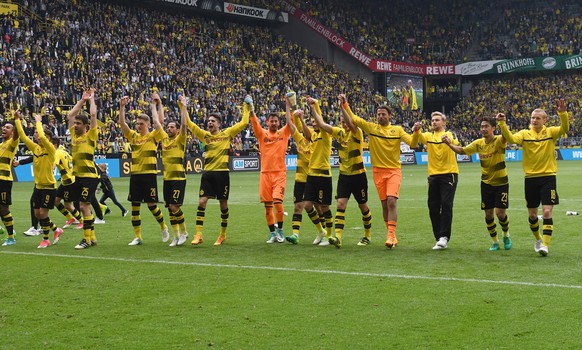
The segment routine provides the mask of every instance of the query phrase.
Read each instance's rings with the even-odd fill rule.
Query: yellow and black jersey
[[[430,132],[420,133],[419,141],[426,145],[428,156],[428,176],[454,173],[458,175],[459,171],[456,157],[456,153],[446,144],[442,140],[442,136],[447,135],[450,139],[453,145],[458,145],[459,143],[452,133],[448,131],[442,131],[438,132]]]
[[[179,133],[174,139],[170,139],[166,132],[162,130],[161,132],[162,138],[161,142],[162,144],[162,161],[164,169],[164,180],[186,180],[186,175],[184,165],[184,161],[187,137],[186,133]]]
[[[500,130],[505,139],[510,143],[522,145],[523,152],[522,165],[526,178],[556,175],[557,171],[557,163],[555,153],[555,143],[562,135],[566,134],[569,128],[568,112],[558,112],[561,125],[558,127],[548,127],[544,126],[539,133],[532,128],[520,131],[515,134],[510,132],[505,121],[499,121]]]
[[[245,103],[243,111],[243,118],[239,122],[232,126],[223,130],[220,130],[217,134],[213,135],[208,131],[203,130],[197,125],[190,120],[188,120],[188,127],[195,136],[205,144],[205,154],[204,171],[228,171],[229,153],[231,145],[231,140],[238,134],[248,125],[250,112],[250,111]]]
[[[307,182],[307,175],[309,168],[309,164],[311,156],[311,142],[304,137],[296,128],[292,136],[295,141],[297,145],[297,158],[295,180],[297,182]]]
[[[83,135],[77,136],[74,131],[74,127],[70,128],[73,168],[73,174],[76,177],[95,178],[99,177],[94,160],[94,154],[99,132],[97,127],[91,128]]]
[[[309,167],[309,163],[311,158],[312,146],[310,140],[306,139],[303,134],[299,131],[302,127],[302,123],[300,117],[296,115],[293,115],[293,121],[296,127],[296,131],[292,136],[295,141],[297,145],[297,161],[295,178],[295,182],[307,182],[307,175]],[[313,133],[313,129],[310,128],[310,132]]]
[[[357,128],[356,132],[347,131],[337,128],[344,132],[336,134],[334,131],[333,136],[337,139],[339,144],[338,148],[338,152],[340,163],[340,174],[345,175],[355,175],[363,173],[366,171],[363,159],[363,145],[364,141],[363,137],[363,133],[361,129]],[[336,128],[332,129],[335,131]]]
[[[12,170],[12,163],[14,156],[18,149],[19,142],[20,142],[19,138],[15,139],[11,138],[3,141],[0,145],[0,180],[13,181]],[[18,131],[14,130],[14,134],[18,135]]]
[[[481,179],[485,183],[494,186],[500,186],[508,183],[508,178],[505,160],[505,151],[507,143],[503,138],[503,136],[494,136],[492,141],[488,143],[485,138],[477,139],[467,146],[462,148],[467,155],[478,153],[480,160],[482,175]]]
[[[72,158],[63,145],[61,145],[56,149],[55,158],[55,163],[60,173],[60,180],[62,185],[69,185],[75,182],[75,176],[73,175],[72,164]]]
[[[332,177],[330,160],[332,139],[332,135],[322,130],[318,132],[311,132],[312,154],[309,163],[308,174],[309,176]],[[342,137],[344,133],[342,128],[333,127],[333,133]]]
[[[406,133],[402,127],[390,124],[383,126],[377,123],[367,121],[355,115],[348,106],[346,110],[350,116],[355,125],[368,134],[370,155],[372,166],[380,168],[401,168],[400,157],[400,146],[401,140],[413,148],[417,145],[419,137],[418,133],[411,135]]]
[[[134,130],[131,130],[124,134],[131,146],[132,150],[132,157],[131,174],[157,174],[157,148],[158,142],[160,142],[162,138],[162,130],[154,130],[144,135],[141,135]]]
[[[36,123],[36,129],[39,138],[40,144],[36,143],[26,136],[19,118],[15,123],[19,134],[22,140],[30,151],[33,153],[33,169],[35,185],[37,189],[52,189],[56,188],[56,181],[54,176],[55,154],[56,151],[53,144],[48,140],[44,132],[41,121]]]

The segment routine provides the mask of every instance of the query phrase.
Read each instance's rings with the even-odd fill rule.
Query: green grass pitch
[[[305,213],[299,245],[264,243],[268,237],[263,208],[258,199],[258,173],[231,173],[230,217],[227,239],[222,247],[212,245],[219,231],[219,209],[216,201],[210,201],[206,213],[204,245],[173,248],[162,242],[159,227],[146,208],[142,205],[143,246],[126,246],[133,238],[130,215],[124,218],[115,206],[103,225],[96,225],[99,246],[77,252],[73,247],[82,238],[79,230],[67,229],[58,244],[43,250],[37,248],[40,237],[26,237],[21,233],[30,226],[28,202],[33,183],[14,183],[12,212],[15,220],[17,245],[0,248],[2,290],[0,300],[0,349],[378,349],[389,348],[466,349],[579,348],[579,314],[582,297],[581,216],[565,216],[567,210],[582,212],[582,186],[579,162],[559,162],[558,185],[560,205],[554,208],[554,236],[547,258],[538,257],[533,250],[534,240],[528,226],[523,190],[523,174],[520,163],[509,163],[510,183],[510,230],[514,243],[513,249],[491,252],[479,196],[479,164],[462,164],[454,210],[453,235],[447,250],[435,252],[426,203],[426,166],[404,166],[397,232],[399,244],[393,251],[384,248],[385,232],[379,201],[369,171],[370,205],[373,215],[372,245],[364,247],[356,246],[364,228],[353,198],[348,205],[343,248],[311,246],[316,231]],[[195,216],[200,175],[189,176],[185,212],[191,240],[195,231]],[[285,234],[291,233],[293,172],[288,173]],[[128,179],[113,179],[118,198],[127,205]],[[62,227],[65,218],[55,210],[50,213],[53,220]]]

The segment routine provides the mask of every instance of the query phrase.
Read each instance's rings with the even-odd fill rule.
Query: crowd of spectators
[[[149,110],[148,98],[154,90],[162,96],[170,120],[178,120],[177,98],[181,93],[189,97],[191,118],[202,126],[209,111],[220,112],[223,117],[223,128],[232,125],[240,116],[239,106],[247,93],[253,95],[258,114],[262,120],[271,111],[284,111],[282,96],[290,89],[297,91],[302,107],[307,95],[318,97],[331,124],[338,124],[340,116],[334,97],[341,92],[347,93],[353,109],[362,116],[369,117],[375,115],[375,107],[386,102],[386,97],[374,91],[369,81],[352,78],[332,65],[310,55],[307,50],[262,27],[238,23],[222,18],[169,13],[152,9],[86,0],[40,0],[31,3],[23,2],[37,16],[21,15],[5,15],[1,17],[3,39],[0,55],[0,118],[10,119],[10,110],[22,109],[30,122],[24,125],[32,135],[31,113],[40,113],[56,134],[67,140],[66,113],[80,97],[83,88],[90,86],[96,88],[99,117],[102,124],[97,153],[130,152],[117,123],[118,100],[122,96],[131,95],[130,116]],[[511,127],[525,127],[533,106],[548,106],[548,101],[558,94],[569,99],[573,111],[580,111],[580,74],[571,76],[503,79],[486,81],[474,87],[469,95],[456,109],[451,118],[450,128],[457,130],[465,143],[479,135],[475,117],[501,110],[507,112]],[[443,41],[433,36],[440,32],[456,33],[450,22],[443,22],[436,8],[417,29],[401,26],[401,33],[431,33],[427,40],[438,42]],[[408,130],[415,120],[423,119],[423,111],[394,105],[393,123],[402,125]],[[233,141],[232,152],[251,150],[256,147],[250,127]],[[327,8],[324,0],[312,2],[322,12],[335,9],[329,16],[338,27],[351,5]],[[192,155],[201,153],[204,145],[190,137],[187,148]],[[347,18],[353,22],[365,17],[368,8],[360,5],[357,19]],[[352,23],[355,31],[361,30],[365,23]],[[459,25],[473,16],[456,18]],[[432,53],[422,52],[419,57],[430,59]],[[448,48],[442,51],[452,55],[455,51]],[[384,26],[394,34],[394,26]],[[369,41],[376,34],[366,34]],[[387,19],[378,12],[376,18]],[[317,16],[318,12],[312,9],[310,14]],[[408,5],[413,6],[417,0],[412,0]]]
[[[498,113],[504,113],[507,117],[507,124],[514,130],[528,128],[532,111],[536,108],[542,108],[551,116],[548,125],[556,125],[559,121],[554,102],[558,98],[564,98],[567,102],[567,108],[570,115],[571,124],[568,136],[575,137],[582,137],[582,72],[569,72],[562,74],[545,74],[537,76],[504,76],[481,81],[471,89],[469,94],[458,104],[449,116],[449,127],[457,132],[458,136],[463,144],[467,144],[476,138],[480,137],[479,130],[480,118],[484,116],[494,116]]]
[[[208,111],[220,112],[223,117],[223,128],[232,124],[241,116],[238,109],[247,93],[253,94],[258,113],[263,116],[272,110],[282,111],[284,106],[280,98],[291,88],[301,96],[309,95],[322,99],[323,109],[327,111],[337,92],[348,92],[356,109],[368,109],[374,98],[369,82],[363,79],[354,79],[330,64],[309,55],[307,51],[262,27],[245,25],[222,19],[171,14],[146,8],[132,7],[94,1],[73,1],[59,0],[37,4],[36,9],[42,19],[48,21],[49,30],[40,30],[34,18],[3,16],[4,33],[12,39],[4,43],[2,53],[0,114],[22,107],[27,114],[43,112],[54,118],[58,135],[65,136],[67,132],[63,114],[79,99],[83,87],[90,86],[96,88],[99,119],[105,123],[98,146],[98,152],[126,149],[119,127],[116,123],[119,98],[124,95],[131,95],[130,116],[148,109],[148,96],[154,91],[159,92],[167,107],[168,119],[177,119],[177,96],[184,93],[190,100],[192,120],[202,124]],[[200,143],[191,139],[191,152],[200,152]],[[244,137],[239,141],[243,148],[251,146],[250,141]]]
[[[352,44],[375,58],[414,63],[461,63],[464,59],[464,55],[472,41],[477,27],[487,17],[489,9],[481,10],[474,0],[443,0],[438,2],[418,0],[396,1],[385,1],[363,0],[359,1],[341,0],[317,0],[315,1],[288,1],[290,2],[345,38]]]
[[[288,0],[295,6],[306,12],[371,56],[377,58],[414,63],[435,64],[457,64],[466,61],[472,50],[479,54],[476,58],[484,60],[551,55],[578,54],[581,48],[582,32],[582,6],[570,0],[536,1],[512,0],[475,1],[471,0],[444,0],[436,2],[416,0],[382,2],[371,0],[352,1],[348,0],[322,0],[310,1]]]

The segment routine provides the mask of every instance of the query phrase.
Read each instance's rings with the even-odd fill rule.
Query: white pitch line
[[[376,273],[355,272],[331,270],[304,269],[281,267],[240,265],[226,264],[219,264],[196,262],[188,262],[161,260],[148,260],[106,257],[84,256],[78,255],[56,254],[37,253],[27,252],[18,252],[0,251],[0,254],[27,255],[50,257],[112,261],[135,263],[145,263],[190,266],[196,266],[225,268],[246,269],[280,271],[310,273],[357,276],[366,277],[378,277],[404,279],[411,279],[441,281],[467,282],[474,283],[497,284],[522,286],[537,287],[547,287],[573,289],[582,289],[582,285],[570,285],[551,283],[523,282],[517,281],[493,280],[469,278],[441,277],[414,275],[407,275]]]

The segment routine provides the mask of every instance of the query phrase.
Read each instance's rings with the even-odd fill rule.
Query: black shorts
[[[56,196],[57,198],[61,198],[65,202],[72,202],[72,193],[74,190],[74,183],[66,186],[61,183],[57,189]]]
[[[88,203],[92,201],[95,196],[95,192],[99,183],[99,178],[76,177],[75,181],[72,186],[69,201],[76,201]]]
[[[303,202],[304,198],[304,194],[306,183],[304,182],[295,182],[294,184],[293,197],[293,201],[294,203],[298,203]]]
[[[228,171],[205,171],[202,175],[199,193],[199,197],[215,198],[219,200],[228,200],[229,196],[230,184],[230,177]]]
[[[4,180],[0,180],[0,205],[10,205],[12,204],[11,195],[13,183],[13,181]]]
[[[555,205],[559,204],[559,197],[557,192],[556,177],[555,175],[551,176],[547,176],[531,178],[525,178],[525,196],[527,208],[538,208],[541,202],[542,205]]]
[[[130,177],[130,188],[128,196],[128,200],[131,202],[158,203],[157,174],[132,174]]]
[[[481,182],[481,209],[484,210],[496,208],[505,209],[509,207],[508,197],[509,191],[509,184],[506,184],[498,186],[494,186]]]
[[[32,205],[34,209],[38,209],[43,208],[52,209],[54,208],[54,204],[56,193],[56,189],[37,189],[35,185],[33,192],[31,200],[32,201]]]
[[[181,205],[184,203],[186,183],[186,180],[164,180],[163,187],[163,194],[166,208],[167,207],[172,204],[177,205]]]
[[[367,202],[368,198],[368,184],[367,180],[366,173],[360,173],[362,174],[350,175],[344,175],[340,174],[338,180],[336,194],[337,192],[336,199],[343,198],[349,198],[352,193],[355,199],[359,204],[363,204]]]
[[[304,197],[304,201],[308,201],[319,204],[324,205],[331,205],[332,197],[332,177],[308,176],[305,188]]]

